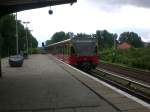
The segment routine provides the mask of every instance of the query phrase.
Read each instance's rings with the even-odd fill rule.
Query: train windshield
[[[95,47],[96,49],[96,43],[94,42],[76,42],[78,43],[74,43],[75,49],[76,52],[78,56],[91,56],[95,54],[96,54]]]

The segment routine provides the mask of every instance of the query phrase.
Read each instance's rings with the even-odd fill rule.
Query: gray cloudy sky
[[[150,0],[89,0],[87,1],[92,2],[98,4],[103,4],[112,6],[115,5],[113,6],[118,5],[132,5],[142,7],[149,8],[150,6]]]
[[[32,34],[36,37],[39,42],[40,43],[49,39],[55,32],[60,31],[79,33],[84,33],[91,34],[96,32],[96,30],[102,30],[106,29],[110,32],[119,34],[125,31],[133,31],[137,33],[141,36],[143,41],[150,41],[150,0],[77,0],[79,1],[71,6],[69,4],[65,5],[53,6],[52,8],[54,12],[52,16],[48,14],[49,7],[31,10],[19,12],[18,14],[18,18],[23,21],[30,21],[30,23],[28,26],[30,30],[33,30]]]

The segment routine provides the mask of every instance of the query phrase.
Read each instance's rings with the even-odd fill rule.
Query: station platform
[[[37,54],[39,55],[34,55],[28,57],[30,58],[24,61],[23,67],[15,68],[9,67],[8,63],[8,59],[2,59],[2,70],[3,76],[0,80],[0,112],[150,112],[150,107],[149,105],[118,90],[115,90],[110,86],[92,77],[87,74],[68,65],[58,60],[50,55],[43,55]]]

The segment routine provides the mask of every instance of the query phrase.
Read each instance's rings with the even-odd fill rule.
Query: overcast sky
[[[32,33],[34,37],[36,37],[39,42],[39,43],[44,42],[50,38],[55,32],[62,31],[66,32],[83,33],[92,34],[96,32],[96,30],[103,30],[105,29],[112,33],[117,33],[118,35],[123,32],[128,31],[132,31],[137,33],[141,36],[143,41],[150,41],[150,0],[77,0],[79,1],[71,6],[70,4],[54,6],[51,7],[54,13],[51,15],[48,14],[48,9],[49,11],[50,7],[43,8],[24,11],[18,13],[18,19],[22,20],[23,21],[30,21],[30,23],[28,26],[30,30],[33,30]]]

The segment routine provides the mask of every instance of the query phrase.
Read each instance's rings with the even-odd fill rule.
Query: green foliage
[[[50,40],[46,40],[46,45],[52,44],[52,41]]]
[[[10,15],[10,16],[8,15],[6,16],[0,20],[1,21],[0,24],[0,32],[3,40],[2,47],[2,51],[4,50],[4,52],[2,52],[2,55],[4,56],[8,55],[8,51],[11,51],[13,54],[15,51],[15,46],[12,45],[17,43],[16,42],[14,38],[15,38],[15,19],[14,15]]]
[[[119,40],[120,43],[126,42],[137,48],[139,47],[143,47],[144,45],[142,41],[140,36],[137,36],[139,35],[133,32],[124,32],[120,35]]]
[[[61,31],[62,32],[57,32],[52,36],[51,41],[53,43],[55,43],[66,39],[65,34],[65,32]]]
[[[30,46],[32,41],[32,48],[37,48],[38,46],[38,41],[35,39],[37,38],[35,38],[31,35],[29,40]]]
[[[99,48],[103,49],[104,48],[110,48],[114,47],[114,41],[116,44],[117,39],[116,41],[117,37],[117,34],[110,33],[106,30],[101,30],[103,31],[98,30],[96,31],[96,35],[98,42]]]
[[[61,41],[71,38],[70,37],[69,33],[70,35],[70,32],[69,32],[65,34],[65,32],[61,31],[60,32],[56,32],[55,35],[54,33],[50,40],[48,40],[46,41],[46,45],[47,45]],[[72,32],[72,34],[73,34],[73,33]]]
[[[148,48],[131,48],[133,49],[123,50],[119,50],[119,49],[115,51],[111,49],[104,49],[101,51],[100,52],[100,59],[108,62],[112,62],[126,65],[128,66],[137,68],[150,70],[150,49]],[[115,54],[115,55],[112,54],[116,53]]]
[[[89,37],[90,35],[83,33],[78,33],[76,36],[76,37],[85,38]]]
[[[37,48],[29,48],[29,53],[36,54],[37,54],[41,51]]]
[[[15,15],[11,14],[9,15],[7,15],[0,19],[0,43],[2,51],[1,54],[3,57],[16,54],[16,24]],[[23,25],[22,25],[20,21],[17,21],[18,31],[18,35],[19,51],[23,51],[26,50],[26,30]],[[28,43],[29,43],[28,47],[30,48],[31,47],[31,43],[34,48],[37,47],[38,43],[37,41],[32,35],[28,29],[27,31]]]

